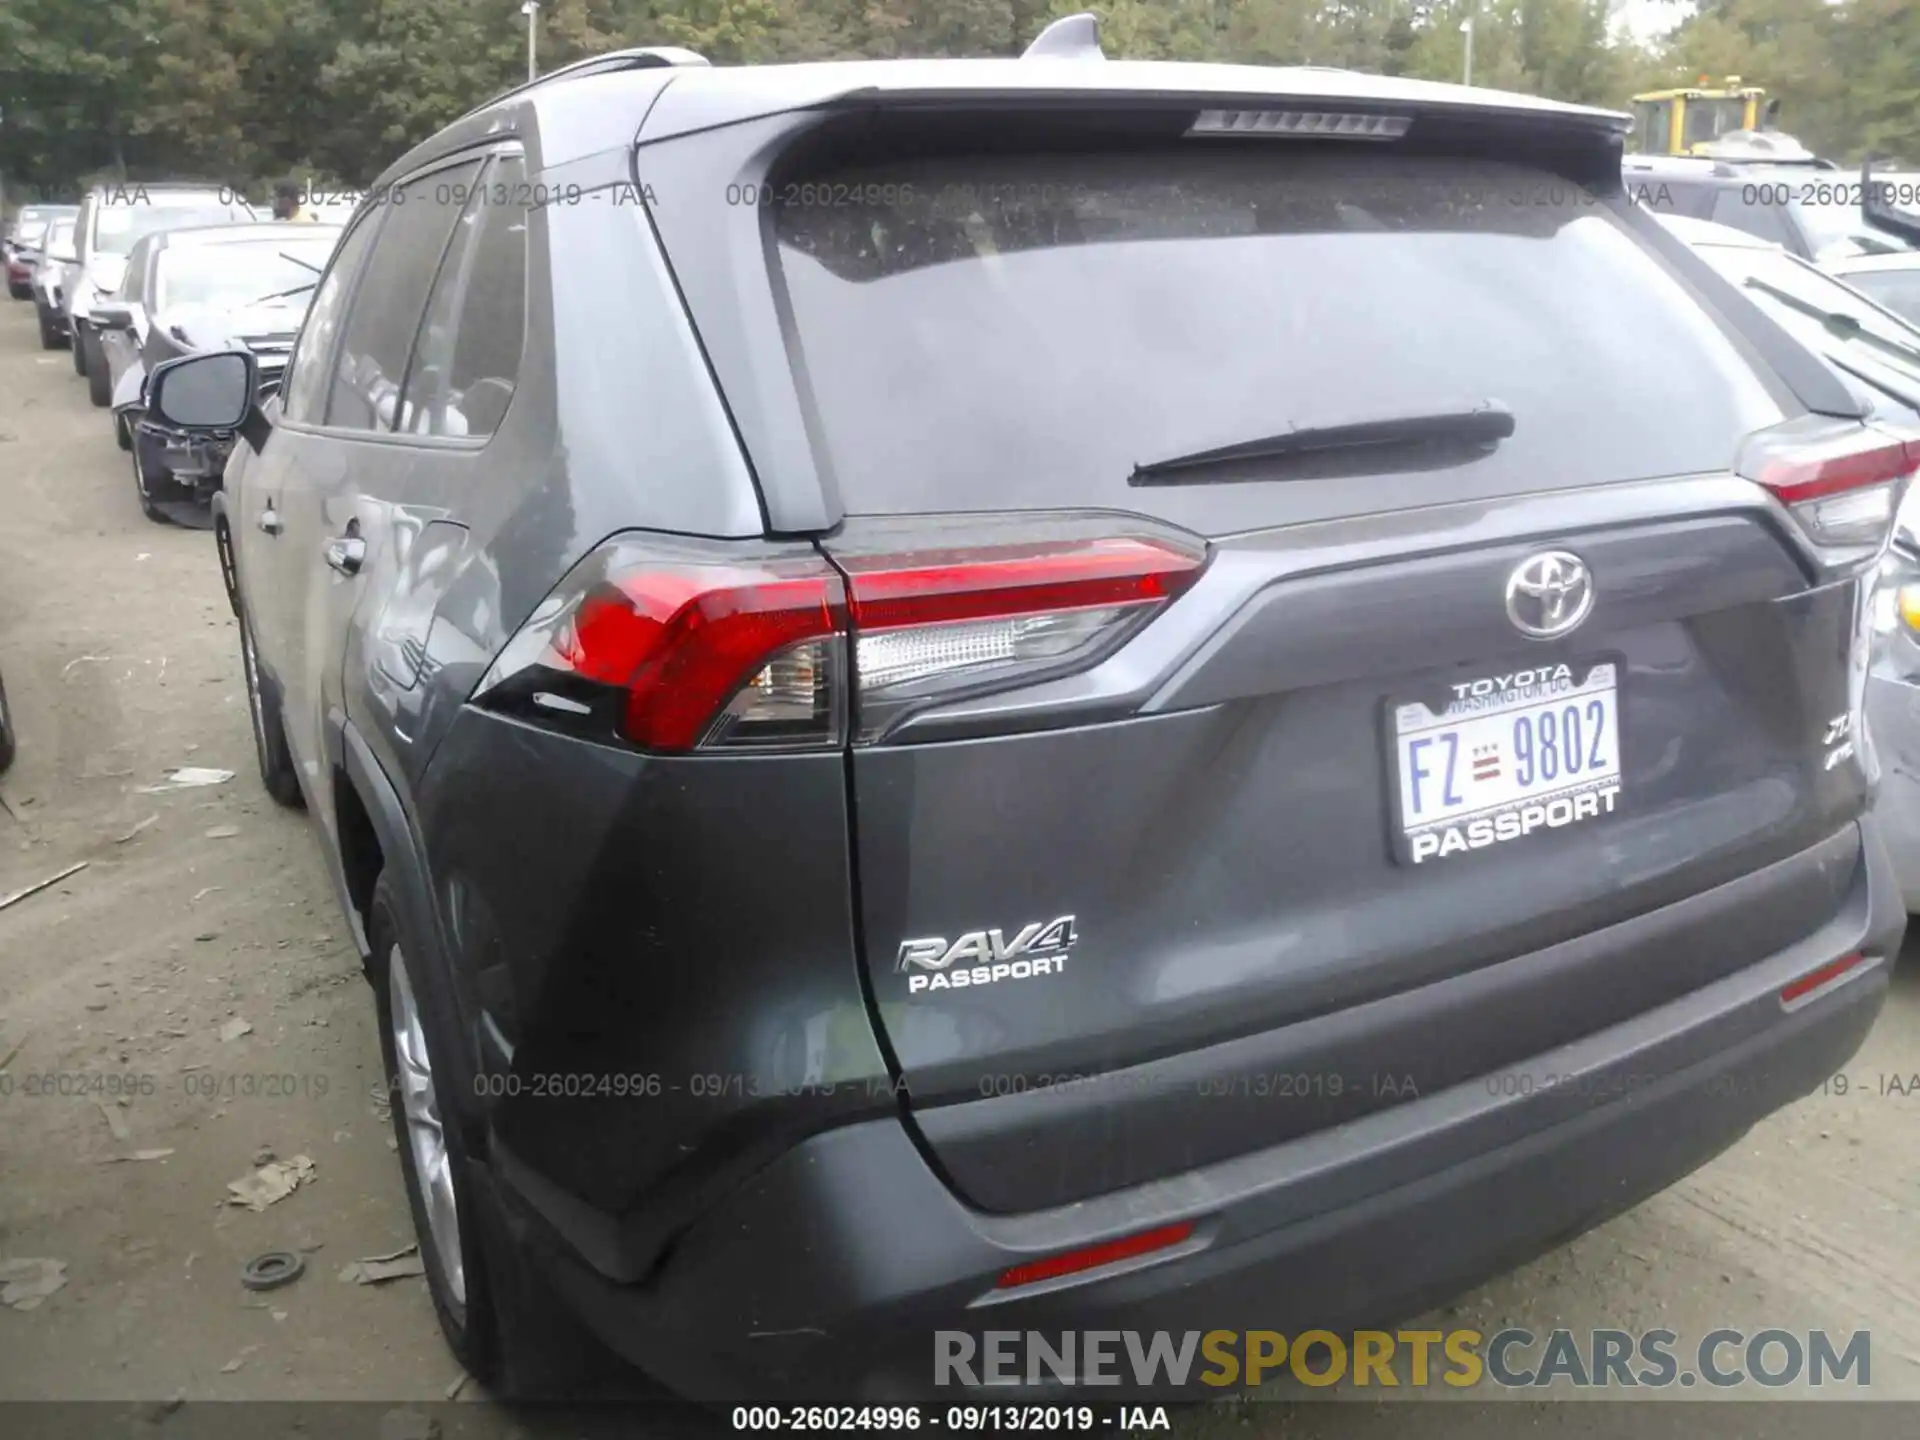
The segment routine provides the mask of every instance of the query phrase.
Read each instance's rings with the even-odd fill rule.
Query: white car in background
[[[1912,324],[1920,327],[1920,252],[1900,252],[1890,254],[1853,256],[1824,265],[1828,272]]]
[[[1828,268],[1818,268],[1776,245],[1727,226],[1662,213],[1658,218],[1808,348],[1824,358],[1889,427],[1920,434],[1920,330]],[[1866,731],[1882,775],[1877,811],[1909,912],[1920,913],[1920,485],[1908,490],[1873,598],[1874,645],[1866,695]],[[1919,254],[1871,258],[1908,262],[1907,276],[1920,280]]]

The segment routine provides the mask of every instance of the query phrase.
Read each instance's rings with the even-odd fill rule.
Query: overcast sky
[[[1693,8],[1691,4],[1662,3],[1662,0],[1614,0],[1614,23],[1643,43],[1657,37],[1676,26]]]

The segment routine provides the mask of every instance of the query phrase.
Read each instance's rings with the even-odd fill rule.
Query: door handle
[[[360,571],[366,555],[366,541],[358,536],[346,536],[327,540],[325,547],[325,556],[330,567],[345,575],[355,575]]]
[[[279,535],[283,528],[283,523],[270,503],[260,511],[257,521],[257,526],[263,532],[269,535]]]

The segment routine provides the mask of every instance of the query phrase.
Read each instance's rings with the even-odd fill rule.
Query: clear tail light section
[[[1085,668],[1110,653],[1196,580],[1206,560],[1205,546],[1174,534],[1118,531],[1112,517],[995,522],[956,517],[944,523],[923,520],[866,530],[854,544],[836,540],[832,554],[847,576],[853,643],[855,739],[872,742],[917,709],[966,694],[1009,688]]]
[[[1808,416],[1765,429],[1748,438],[1735,464],[1737,473],[1766,487],[1784,505],[1813,544],[1827,554],[1830,564],[1841,566],[1876,557],[1890,536],[1903,493],[1920,462],[1920,436],[1859,423]]]
[[[869,524],[850,548],[835,541],[831,561],[807,545],[741,547],[629,538],[612,541],[588,557],[546,598],[499,655],[473,695],[476,704],[550,728],[663,753],[835,747],[879,738],[908,714],[943,700],[1031,683],[1096,664],[1194,581],[1207,560],[1205,544],[1185,537],[1132,531],[1110,518],[929,518]]]

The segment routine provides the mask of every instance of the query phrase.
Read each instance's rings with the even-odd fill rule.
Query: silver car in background
[[[1876,418],[1905,430],[1920,429],[1920,330],[1827,268],[1818,268],[1771,243],[1730,227],[1664,214],[1662,221],[1797,339],[1823,357],[1847,383],[1873,405]],[[1882,772],[1877,811],[1908,911],[1920,914],[1920,489],[1907,495],[1872,598],[1874,638],[1865,709],[1866,738]],[[1918,255],[1878,258],[1910,260]]]

